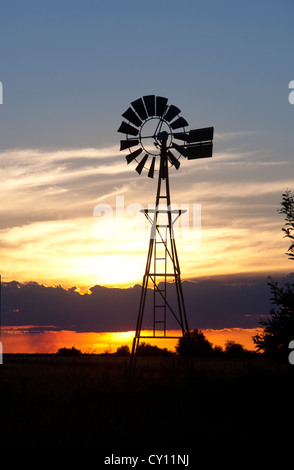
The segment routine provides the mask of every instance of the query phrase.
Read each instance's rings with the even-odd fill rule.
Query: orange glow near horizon
[[[127,287],[141,282],[144,274],[149,241],[150,225],[139,210],[155,202],[156,180],[133,178],[124,158],[117,159],[118,146],[113,144],[106,148],[36,149],[27,148],[2,151],[0,156],[5,164],[5,178],[0,190],[6,203],[2,208],[4,220],[10,221],[1,230],[1,269],[3,282],[17,281],[22,283],[32,281],[42,284],[84,288],[99,285],[111,287]],[[229,151],[215,154],[209,165],[204,164],[181,167],[181,172],[171,173],[172,203],[179,207],[183,204],[187,210],[179,219],[176,234],[177,247],[183,279],[250,273],[269,275],[279,271],[287,274],[289,261],[284,255],[288,245],[281,234],[282,219],[277,212],[283,189],[293,186],[292,174],[283,161],[281,169],[285,170],[284,179],[276,179],[276,166],[264,164],[266,160],[257,161],[254,154],[243,152],[242,147],[234,153],[231,152],[230,136],[220,136],[227,140]],[[248,176],[255,175],[257,166],[270,172],[264,180],[248,180]],[[244,173],[246,183],[240,192],[239,185],[233,182],[239,179],[240,172]],[[84,183],[89,176],[89,190],[84,191]],[[112,165],[105,164],[105,159],[113,161]],[[80,167],[80,158],[87,161]],[[223,167],[220,179],[215,178]],[[65,161],[77,164],[65,166]],[[203,177],[199,178],[199,167],[203,173]]]
[[[32,354],[37,353],[56,353],[58,349],[64,347],[69,348],[74,347],[80,350],[84,353],[94,353],[99,354],[107,352],[112,353],[116,352],[117,348],[123,345],[127,345],[131,348],[134,335],[134,331],[120,332],[103,332],[99,333],[89,332],[83,333],[65,330],[59,331],[51,331],[47,330],[41,333],[34,333],[30,332],[30,327],[2,327],[2,333],[3,353],[28,353]],[[206,329],[202,330],[207,339],[214,345],[224,347],[226,340],[232,340],[242,344],[247,350],[254,350],[254,345],[252,339],[253,336],[262,330],[261,328],[250,329],[234,328],[225,328],[220,330],[212,329]],[[166,339],[162,338],[150,339],[141,338],[141,342],[148,343],[163,348],[174,351],[178,339]],[[168,335],[181,335],[180,331],[169,331]],[[146,335],[151,334],[151,331],[142,331],[142,335]]]
[[[40,222],[36,222],[20,227],[9,228],[1,233],[5,250],[1,251],[2,261],[2,282],[14,281],[23,282],[33,281],[46,285],[60,284],[66,287],[76,286],[83,288],[98,285],[124,288],[141,282],[145,268],[149,237],[149,231],[138,233],[128,228],[118,236],[99,239],[95,237],[93,218],[76,218],[78,219]],[[201,231],[201,241],[188,234],[177,237],[177,247],[183,279],[212,276],[240,274],[265,274],[288,271],[288,260],[282,255],[285,250],[285,242],[280,236],[280,226],[276,232],[269,231],[262,234],[264,244],[260,246],[260,233],[230,228],[215,229],[203,227]],[[276,260],[273,267],[272,259]],[[213,254],[210,248],[214,247]]]

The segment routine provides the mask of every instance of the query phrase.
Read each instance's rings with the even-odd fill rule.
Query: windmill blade
[[[121,124],[120,129],[119,127],[118,132],[124,133],[125,134],[129,134],[135,136],[137,136],[139,132],[138,129],[137,129],[123,121]]]
[[[143,98],[147,112],[150,118],[151,117],[155,116],[155,95],[145,95],[147,96],[143,96]]]
[[[142,148],[140,148],[135,151],[130,153],[130,154],[126,156],[127,163],[129,164],[131,162],[143,151]]]
[[[130,106],[122,115],[122,116],[136,126],[139,127],[142,123],[141,119],[138,116]]]
[[[137,165],[136,170],[139,173],[137,174],[141,174],[141,173],[148,158],[148,154],[146,154],[142,159],[140,163]]]
[[[180,146],[177,144],[173,142],[172,145],[172,147],[176,149],[179,153],[185,157],[186,157],[186,147],[184,146]]]
[[[180,166],[180,162],[179,161],[172,153],[173,152],[168,151],[167,154],[168,157],[170,161],[175,167],[178,170]]]
[[[152,160],[152,162],[150,168],[148,172],[148,177],[152,178],[154,177],[155,161],[156,157],[154,156]]]
[[[173,105],[170,105],[167,112],[166,113],[164,117],[165,120],[169,122],[177,116],[181,111],[180,109]]]
[[[156,99],[156,116],[162,117],[166,109],[167,105],[168,99],[163,97],[157,96]]]
[[[134,139],[130,140],[121,140],[120,143],[120,150],[124,150],[128,148],[130,148],[139,144],[139,140],[137,139]]]
[[[188,141],[189,135],[190,134],[182,132],[180,133],[174,133],[172,134],[173,138],[184,141]]]
[[[192,130],[190,130],[189,135],[187,142],[191,143],[195,142],[208,141],[213,140],[214,128],[212,127],[209,127],[205,128],[198,129]]]
[[[177,128],[188,126],[188,122],[182,117],[179,117],[177,120],[170,124],[171,128],[174,129],[179,129]]]
[[[213,146],[212,142],[203,142],[205,143],[200,143],[191,145],[186,147],[186,153],[188,160],[192,159],[207,158],[212,157],[212,152]]]
[[[142,98],[140,98],[132,102],[131,103],[131,104],[139,116],[142,120],[146,120],[148,116],[147,115]]]

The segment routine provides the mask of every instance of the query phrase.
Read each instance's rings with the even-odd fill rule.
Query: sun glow
[[[2,339],[4,353],[48,353],[53,354],[57,352],[59,348],[69,348],[74,347],[85,353],[99,354],[104,353],[112,353],[116,352],[117,348],[123,345],[128,345],[131,351],[135,331],[115,332],[87,333],[63,330],[61,331],[54,331],[43,329],[39,333],[36,329],[32,335],[33,326],[26,327],[2,327]],[[204,335],[212,344],[224,347],[227,340],[233,340],[241,344],[246,348],[250,350],[254,350],[254,345],[251,337],[261,331],[261,328],[250,329],[234,328],[217,330],[213,329],[203,330]],[[150,338],[146,339],[142,338],[141,341],[162,348],[166,348],[171,351],[175,350],[178,339]],[[181,331],[169,331],[167,335],[181,336]],[[141,335],[144,336],[152,335],[152,331],[142,330]]]
[[[128,166],[116,153],[118,148],[112,146],[107,149],[79,149],[48,151],[27,149],[2,152],[0,158],[5,166],[5,178],[0,190],[0,194],[7,203],[1,208],[3,225],[0,229],[2,243],[1,258],[3,280],[24,282],[32,280],[40,283],[84,286],[101,285],[126,287],[142,281],[148,248],[150,225],[137,209],[154,204],[155,185],[147,179],[132,178]],[[273,181],[276,169],[262,160],[262,170],[267,172],[267,180],[247,183],[242,192],[232,182],[243,168],[245,177],[252,169],[252,156],[247,154],[245,159],[241,154],[216,154],[209,167],[202,168],[205,180],[199,180],[197,166],[185,167],[176,175],[171,173],[172,203],[185,204],[191,208],[201,204],[201,218],[198,229],[191,233],[184,231],[177,234],[176,239],[183,279],[233,273],[287,271],[289,261],[283,256],[286,246],[280,232],[281,220],[276,211],[284,187],[293,187],[293,180],[289,178],[290,172],[286,164],[279,169],[285,172],[284,180]],[[209,181],[216,168],[226,175],[224,181]],[[108,165],[109,177],[103,172],[110,156],[113,165]],[[257,199],[252,206],[252,195]],[[87,181],[87,191],[85,191],[85,177]],[[263,203],[266,195],[268,203]],[[257,163],[254,158],[254,169]]]

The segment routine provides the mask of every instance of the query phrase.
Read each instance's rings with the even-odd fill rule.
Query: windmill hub
[[[158,133],[156,137],[159,140],[163,143],[164,142],[166,144],[168,137],[168,133],[165,131],[161,131],[163,132]]]
[[[163,132],[165,132],[167,136],[171,136],[171,130],[168,125],[164,121],[160,121],[157,117],[151,117],[143,123],[139,131],[139,139],[142,149],[150,155],[157,156],[161,155],[159,149],[160,139],[159,135]],[[168,140],[171,142],[171,139]]]

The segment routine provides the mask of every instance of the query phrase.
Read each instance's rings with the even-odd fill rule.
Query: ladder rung
[[[156,257],[155,260],[164,260],[167,258],[163,257]]]
[[[156,320],[158,321],[154,321],[154,323],[165,323],[165,321],[163,320]]]
[[[175,273],[149,273],[149,276],[167,276],[171,277],[171,276],[175,277]]]

